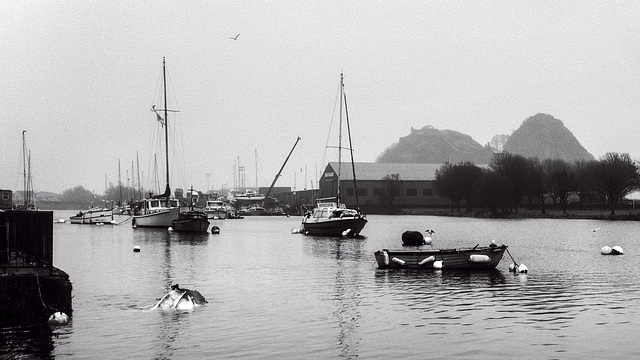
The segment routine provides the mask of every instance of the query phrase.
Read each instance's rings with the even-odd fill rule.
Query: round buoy
[[[292,230],[291,228],[291,232],[292,234],[296,234],[300,233],[299,229],[293,228]]]
[[[48,322],[49,324],[58,325],[63,325],[68,323],[69,319],[68,315],[63,312],[62,312],[56,311],[58,312],[55,312],[49,317]]]
[[[517,268],[517,272],[520,273],[528,273],[528,269],[524,264],[520,264]]]
[[[612,253],[612,248],[608,246],[603,246],[600,251],[602,255],[608,255]]]
[[[174,228],[170,227],[169,226],[168,231],[173,231],[173,229]]]
[[[136,252],[140,252],[140,247],[138,246],[134,246],[133,251]]]
[[[623,249],[619,246],[613,246],[611,249],[611,254],[614,255],[622,255],[623,253]]]
[[[214,234],[219,234],[220,232],[220,228],[217,226],[212,226],[211,229],[211,233]]]
[[[424,244],[427,245],[432,245],[432,238],[427,236],[427,237],[424,238]]]
[[[432,266],[433,266],[434,269],[442,269],[443,267],[443,261],[441,260],[437,260],[439,261],[434,261]]]

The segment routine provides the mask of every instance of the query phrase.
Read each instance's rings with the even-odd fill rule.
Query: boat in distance
[[[494,269],[501,260],[507,248],[507,245],[499,245],[491,244],[488,246],[481,246],[477,245],[472,248],[434,249],[423,249],[419,248],[411,249],[382,249],[374,252],[375,258],[379,268],[383,269],[392,268],[417,269],[490,270]]]
[[[98,207],[95,207],[85,211],[81,211],[74,216],[69,217],[72,224],[110,224],[114,223],[113,210],[111,209],[106,209]]]
[[[227,212],[226,205],[223,201],[219,200],[208,200],[206,203],[205,210],[208,219],[216,219],[223,220],[227,218]]]
[[[177,219],[172,220],[172,226],[173,231],[178,232],[205,233],[207,234],[210,223],[207,218],[207,214],[203,211],[192,209],[187,211],[183,211],[179,212]]]

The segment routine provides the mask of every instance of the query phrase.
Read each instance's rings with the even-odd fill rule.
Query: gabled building
[[[354,164],[357,180],[357,190],[354,186],[352,165],[344,162],[340,168],[338,162],[330,162],[325,169],[319,181],[319,198],[337,196],[337,180],[339,172],[341,181],[340,190],[341,201],[351,208],[356,208],[356,190],[360,208],[366,212],[372,212],[385,208],[429,208],[450,206],[450,200],[437,196],[434,189],[435,177],[436,170],[440,168],[443,164],[414,164],[392,163],[364,163],[360,162]]]

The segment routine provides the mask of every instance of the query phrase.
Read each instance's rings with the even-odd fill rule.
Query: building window
[[[423,196],[433,196],[434,194],[433,189],[431,188],[423,188]]]
[[[367,188],[358,188],[357,191],[358,196],[368,196],[368,192]]]
[[[374,188],[373,191],[374,196],[384,196],[384,189],[382,188]]]
[[[406,195],[409,196],[417,196],[417,189],[415,188],[407,188],[406,191]]]

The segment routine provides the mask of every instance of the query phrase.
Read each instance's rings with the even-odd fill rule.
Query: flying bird
[[[231,37],[228,39],[237,40],[237,38],[238,38],[240,34],[238,34],[234,37]]]

